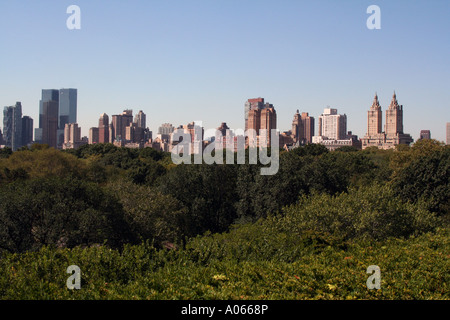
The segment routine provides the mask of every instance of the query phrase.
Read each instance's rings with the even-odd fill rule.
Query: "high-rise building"
[[[319,116],[319,121],[318,136],[324,137],[328,139],[341,140],[346,139],[347,133],[347,118],[345,114],[341,115],[337,113],[337,109],[331,108],[325,108],[323,114]]]
[[[64,135],[64,143],[72,143],[77,142],[81,140],[81,128],[77,126],[79,125],[76,123],[67,123],[65,124]]]
[[[264,98],[259,98],[261,97],[258,98],[248,99],[245,104],[244,108],[245,120],[245,129],[246,131],[249,127],[248,126],[248,122],[250,110],[257,110],[257,109],[261,110],[264,106]],[[255,124],[252,125],[256,126]]]
[[[386,113],[385,131],[387,138],[394,138],[399,134],[403,134],[403,106],[398,104],[395,92],[394,93],[391,102]]]
[[[304,140],[303,132],[304,132],[303,128],[303,124],[301,120],[301,116],[298,109],[294,115],[294,118],[292,124],[291,135],[294,142],[295,142],[299,141],[301,145],[303,138]]]
[[[450,145],[450,122],[447,122],[446,125],[446,144],[449,145]]]
[[[102,113],[99,120],[98,131],[98,143],[108,143],[110,142],[109,133],[109,118],[107,114],[106,113]]]
[[[51,101],[55,101],[59,103],[59,90],[53,89],[42,89],[40,104],[39,115],[39,128],[43,128],[43,122],[42,118],[44,113],[43,108],[43,103],[46,102]]]
[[[425,139],[431,139],[431,134],[430,130],[421,130],[420,132],[420,136],[419,138],[420,140]]]
[[[89,131],[89,144],[94,144],[99,143],[99,132],[101,130],[97,127],[91,127]]]
[[[128,109],[124,110],[122,114],[118,115],[112,115],[111,127],[110,134],[110,142],[119,141],[125,141],[126,133],[126,127],[130,125],[133,121],[132,110]]]
[[[77,89],[70,88],[66,89],[64,88],[59,90],[59,94],[58,127],[58,146],[61,146],[64,138],[64,130],[67,123],[77,123]]]
[[[382,132],[382,112],[380,104],[378,98],[377,94],[375,94],[374,100],[368,112],[368,130],[367,135],[372,136],[383,133]]]
[[[323,114],[319,116],[318,135],[312,136],[312,143],[323,144],[328,150],[332,151],[345,146],[350,146],[359,149],[361,148],[361,143],[357,136],[353,135],[351,131],[347,132],[347,118],[345,114],[341,115],[337,113],[337,109],[329,108],[325,108]]]
[[[294,113],[294,117],[292,125],[291,135],[294,143],[303,144],[311,143],[314,135],[314,131],[315,127],[314,117],[308,115],[310,113],[302,112],[301,116],[298,109],[295,115]]]
[[[23,116],[22,119],[22,146],[27,146],[27,145],[32,143],[33,139],[33,120],[31,117],[27,116]]]
[[[57,115],[56,114],[57,119],[56,136],[57,141],[56,146],[61,147],[64,142],[64,134],[65,124],[70,123],[77,123],[77,89],[71,88],[65,88],[61,89],[42,89],[42,96],[40,101],[39,118],[39,128],[35,128],[35,141],[41,143],[45,143],[44,132],[45,121],[44,120],[44,104],[47,102],[52,102],[52,117],[54,116],[53,111],[53,106],[55,102],[58,106]],[[53,137],[53,132],[47,132],[45,135]],[[53,124],[50,129],[53,130]]]
[[[254,143],[256,137],[252,136],[255,134],[259,139],[259,143],[264,139],[266,146],[271,145],[271,129],[277,129],[277,118],[276,111],[273,104],[267,103],[263,104],[265,99],[259,98],[257,99],[248,99],[250,109],[248,111],[248,117],[246,120],[246,131],[250,130],[253,132],[249,132],[246,144],[247,146],[251,145],[248,143]]]
[[[141,109],[135,116],[134,122],[137,124],[137,127],[146,129],[146,116],[145,114]]]
[[[163,123],[158,129],[158,135],[159,135],[161,140],[164,141],[169,141],[172,133],[173,133],[175,128],[174,127],[172,124],[168,123]]]
[[[47,101],[43,103],[42,126],[42,130],[41,143],[49,145],[50,147],[57,148],[58,114],[59,103],[56,101]]]
[[[63,149],[77,148],[81,145],[87,143],[84,141],[82,141],[81,136],[81,129],[78,125],[77,123],[67,123],[65,124],[64,133],[64,138]]]
[[[384,132],[381,131],[382,123],[381,124],[382,114],[381,107],[379,103],[377,94],[375,97],[371,107],[368,112],[367,132],[364,138],[361,140],[363,149],[372,146],[377,146],[378,148],[387,149],[393,148],[399,144],[406,144],[408,145],[413,142],[411,135],[403,133],[403,106],[398,103],[395,91],[391,101],[391,102],[386,112],[386,120],[384,128]]]
[[[314,136],[315,130],[315,121],[314,117],[308,115],[310,114],[306,112],[302,112],[301,116],[301,120],[303,125],[304,134],[304,138],[306,141],[306,143],[312,143],[312,137]]]
[[[14,152],[22,146],[22,109],[21,102],[16,102],[15,106],[9,106],[4,108],[4,115],[3,119],[4,127],[4,131],[3,133],[5,142],[5,146],[12,148]]]
[[[59,113],[58,126],[61,130],[65,128],[65,124],[70,123],[77,123],[77,89],[70,88],[68,89],[63,88],[59,90]]]
[[[272,104],[266,104],[264,108],[260,111],[261,115],[260,126],[260,130],[259,134],[262,139],[265,135],[265,145],[269,147],[272,143],[271,138],[271,130],[276,130],[277,128],[277,117],[276,112]],[[261,130],[262,129],[265,131],[261,132]]]
[[[44,116],[44,102],[54,101],[55,102],[59,105],[59,90],[53,89],[42,89],[41,95],[41,99],[39,102],[39,119],[38,128],[35,128],[34,140],[38,143],[43,143],[43,138]]]

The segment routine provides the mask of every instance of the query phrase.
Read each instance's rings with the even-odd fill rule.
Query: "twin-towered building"
[[[372,105],[368,111],[367,124],[367,133],[361,140],[363,149],[373,146],[383,149],[388,149],[395,148],[396,145],[403,144],[409,145],[414,141],[410,135],[403,132],[403,105],[399,105],[395,92],[394,93],[392,99],[386,113],[384,131],[382,131],[382,110],[376,93]]]

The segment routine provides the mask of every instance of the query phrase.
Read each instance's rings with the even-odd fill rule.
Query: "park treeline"
[[[38,250],[48,246],[67,248],[101,246],[120,249],[127,245],[150,243],[156,248],[185,248],[188,240],[203,234],[217,234],[229,231],[231,226],[250,224],[255,231],[268,224],[274,233],[306,234],[310,232],[326,233],[341,241],[360,239],[382,241],[391,238],[407,238],[448,226],[450,207],[450,148],[435,140],[419,140],[412,146],[400,146],[395,150],[380,150],[376,148],[361,150],[346,147],[330,152],[322,145],[311,144],[288,151],[281,150],[279,172],[274,175],[260,175],[261,164],[172,164],[170,153],[161,152],[151,148],[138,149],[122,148],[109,144],[84,145],[75,150],[56,150],[45,145],[36,144],[13,152],[8,148],[0,150],[0,251],[15,253]]]

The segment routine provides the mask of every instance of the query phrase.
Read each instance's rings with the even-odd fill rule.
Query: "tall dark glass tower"
[[[70,123],[77,123],[77,89],[59,89],[59,114],[58,125],[59,129],[65,129],[65,124]]]
[[[31,117],[27,116],[23,116],[22,119],[22,146],[26,146],[32,142],[33,140],[33,120]]]
[[[53,101],[55,103],[59,104],[59,90],[55,89],[43,89],[39,107],[39,127],[35,129],[35,141],[38,143],[44,143],[43,133],[44,123],[44,103],[47,102]]]
[[[55,89],[42,89],[42,97],[40,101],[39,124],[39,128],[35,128],[35,141],[39,143],[46,143],[43,141],[49,141],[49,137],[56,136],[56,146],[61,147],[64,141],[64,129],[66,124],[71,123],[77,123],[77,89],[70,88],[66,89],[64,88],[59,90]],[[46,113],[44,109],[44,104],[49,102],[52,108],[46,110],[50,110],[52,120],[55,115],[54,107],[55,103],[58,106],[56,115],[57,125],[55,133],[49,131],[54,130],[53,120],[51,121],[52,125],[48,126],[48,112]],[[50,140],[53,145],[53,139],[50,139]],[[44,134],[44,126],[46,131]]]
[[[58,129],[58,146],[62,145],[64,141],[64,129],[66,124],[73,123],[77,123],[77,89],[70,88],[65,90],[64,88],[59,90],[59,106]]]

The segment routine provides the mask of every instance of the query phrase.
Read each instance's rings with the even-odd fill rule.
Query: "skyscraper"
[[[42,89],[40,104],[39,119],[39,128],[42,128],[42,117],[44,112],[43,111],[43,103],[46,102],[51,101],[55,101],[59,103],[59,90],[53,89]]]
[[[337,140],[341,140],[346,139],[347,133],[347,118],[345,114],[341,115],[337,113],[337,109],[329,108],[325,108],[323,114],[319,116],[319,122],[318,135],[326,138],[332,140],[332,139]]]
[[[97,127],[91,127],[89,131],[89,144],[94,144],[99,143],[99,128]]]
[[[314,136],[314,132],[315,126],[314,117],[310,116],[308,112],[302,112],[301,116],[298,109],[294,115],[291,133],[294,143],[304,144],[312,142],[312,137]]]
[[[99,120],[98,133],[98,143],[108,143],[110,142],[109,133],[109,118],[107,114],[106,113],[102,113]]]
[[[248,117],[246,120],[246,130],[252,130],[248,134],[246,142],[247,146],[251,145],[255,142],[257,137],[259,137],[259,144],[262,140],[267,146],[271,145],[271,130],[277,128],[277,118],[276,111],[273,104],[267,103],[264,104],[264,98],[259,98],[257,99],[249,99],[248,101],[250,109],[248,111]]]
[[[160,135],[160,139],[163,141],[169,141],[172,133],[173,133],[175,128],[174,127],[172,124],[168,123],[163,123],[158,129],[158,135]]]
[[[385,128],[384,132],[381,131],[381,126],[382,114],[381,107],[378,101],[378,97],[376,94],[371,107],[368,112],[367,132],[364,138],[362,140],[362,148],[364,149],[371,146],[375,146],[384,149],[394,148],[397,144],[406,144],[408,145],[413,142],[411,135],[403,133],[403,106],[398,103],[395,91],[394,93],[388,109],[386,111],[386,120],[384,128]]]
[[[395,91],[391,101],[391,102],[386,112],[386,116],[385,131],[387,138],[393,138],[399,134],[403,134],[403,106],[398,104]]]
[[[446,144],[449,145],[450,145],[450,122],[447,122],[446,125]]]
[[[65,90],[64,88],[59,90],[59,94],[58,127],[58,146],[61,146],[63,142],[65,125],[68,123],[77,123],[77,89],[70,88]]]
[[[77,123],[67,123],[65,124],[64,133],[64,138],[63,149],[69,149],[73,148],[75,149],[79,147],[79,146],[87,143],[87,141],[83,141],[81,138],[81,129],[78,125]]]
[[[294,115],[294,118],[292,124],[291,134],[294,142],[300,141],[299,142],[301,143],[304,138],[303,135],[304,130],[303,129],[303,124],[301,120],[301,117],[299,111],[298,109]]]
[[[57,144],[58,116],[58,111],[59,105],[57,101],[47,101],[43,103],[42,127],[42,137],[41,143],[49,145],[50,147],[57,148]]]
[[[249,129],[248,128],[248,122],[250,110],[252,109],[256,110],[257,109],[261,110],[264,106],[264,98],[262,98],[258,97],[260,98],[248,99],[246,102],[244,107],[245,121],[245,130]]]
[[[306,143],[312,143],[312,137],[314,136],[315,130],[315,121],[314,117],[308,115],[310,114],[306,112],[302,112],[301,116],[301,120],[303,125],[304,134],[304,138],[306,141]]]
[[[35,129],[34,140],[38,143],[43,143],[43,139],[44,117],[44,102],[54,101],[55,102],[59,105],[59,90],[53,89],[42,89],[41,95],[41,99],[39,102],[39,124],[38,122],[39,127]]]
[[[146,116],[145,114],[141,109],[135,116],[134,122],[137,124],[137,127],[145,129],[146,127]]]
[[[112,118],[110,128],[110,142],[114,144],[114,141],[125,141],[126,139],[126,131],[127,131],[126,127],[130,125],[133,121],[132,110],[128,109],[127,109],[122,112],[122,114],[116,115],[112,115]]]
[[[35,128],[35,141],[41,143],[46,143],[44,137],[44,112],[45,114],[44,105],[47,102],[52,102],[52,118],[54,115],[53,107],[55,102],[57,105],[57,116],[56,133],[55,133],[57,141],[56,146],[61,147],[64,141],[64,129],[66,123],[77,123],[77,89],[72,88],[64,89],[42,89],[42,96],[40,101],[39,120],[39,128]],[[49,135],[53,138],[53,132],[47,132],[46,134],[48,139]],[[53,124],[50,129],[48,130],[53,130]]]
[[[33,139],[33,120],[31,117],[27,116],[23,116],[22,119],[22,146],[26,146],[31,143],[32,143]]]
[[[368,130],[367,135],[372,136],[383,133],[382,132],[382,113],[381,106],[380,106],[377,94],[375,94],[374,100],[368,112]]]
[[[4,130],[3,134],[5,142],[5,146],[12,148],[14,152],[22,146],[22,109],[21,102],[16,102],[15,106],[10,106],[4,107],[4,115],[3,120],[4,126]]]
[[[66,89],[59,89],[59,108],[58,129],[65,129],[65,124],[70,123],[77,123],[77,89],[70,88]]]

